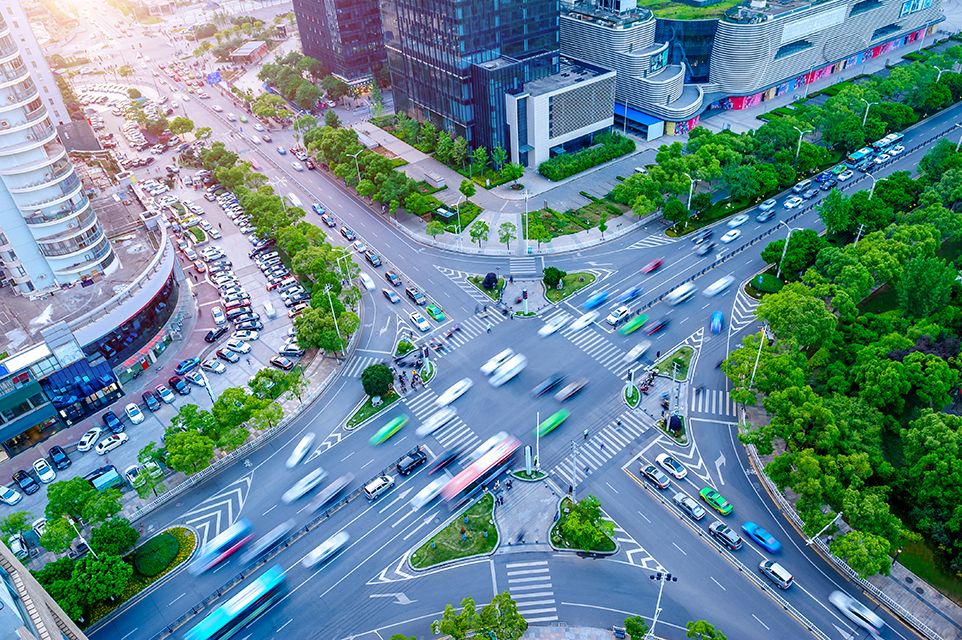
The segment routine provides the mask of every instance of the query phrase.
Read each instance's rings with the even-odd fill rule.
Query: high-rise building
[[[482,0],[383,0],[381,5],[384,35],[396,108],[420,120],[429,120],[451,133],[465,137],[474,146],[510,148],[505,94],[521,92],[524,84],[557,73],[560,65],[559,44],[559,0],[515,0],[493,3]]]
[[[378,0],[294,0],[293,5],[304,53],[324,63],[332,73],[351,84],[365,82],[385,64],[385,56],[381,28],[381,19]]]
[[[20,52],[22,58],[29,69],[33,80],[38,89],[52,121],[59,126],[69,121],[68,112],[52,71],[48,64],[22,4],[22,0],[14,0],[3,4],[4,18]]]
[[[53,639],[86,640],[85,635],[4,544],[0,544],[0,627],[6,636],[13,638],[41,640]]]
[[[29,64],[24,59],[6,20],[9,13],[0,14],[0,261],[6,278],[21,294],[32,295],[112,272],[119,267],[119,263],[86,195],[53,122]],[[44,66],[42,57],[37,63],[37,68]]]

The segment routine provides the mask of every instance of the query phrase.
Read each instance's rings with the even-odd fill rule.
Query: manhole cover
[[[905,580],[908,584],[912,584],[914,581],[915,580],[911,577],[906,577]]]
[[[924,590],[920,587],[916,587],[915,590],[919,595],[924,594]]]

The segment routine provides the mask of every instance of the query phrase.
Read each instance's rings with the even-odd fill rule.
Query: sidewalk
[[[572,627],[560,626],[529,626],[522,638],[524,640],[612,640],[614,637],[611,629],[602,629],[590,627]],[[622,618],[614,621],[615,626],[621,626],[624,620]],[[661,636],[649,636],[656,640]]]
[[[555,520],[560,497],[549,483],[544,480],[531,482],[512,479],[512,488],[508,491],[504,482],[500,482],[500,489],[493,492],[496,497],[503,496],[504,504],[495,506],[495,519],[500,537],[497,553],[507,553],[525,551],[550,551],[549,538],[549,531]]]

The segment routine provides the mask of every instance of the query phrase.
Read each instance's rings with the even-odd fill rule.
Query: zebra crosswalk
[[[507,577],[508,591],[516,603],[518,611],[529,624],[535,623],[552,622],[558,620],[556,604],[550,573],[547,561],[507,562],[505,566]]]
[[[385,359],[374,356],[356,356],[344,364],[343,376],[355,378],[359,378],[364,370],[371,365],[383,362]]]
[[[575,319],[568,311],[559,308],[544,317],[546,322],[555,317],[564,317],[567,324],[560,330],[560,334],[593,359],[618,377],[624,377],[633,364],[624,361],[625,351],[621,348],[610,342],[608,338],[593,327],[576,330],[570,329],[570,322]]]
[[[453,350],[469,342],[481,335],[486,333],[489,326],[493,328],[504,322],[505,318],[502,314],[493,312],[488,312],[487,317],[482,317],[475,315],[469,316],[462,320],[455,322],[455,325],[460,326],[460,330],[455,332],[449,337],[444,339],[445,350],[441,352],[431,352],[431,357],[441,356],[442,357],[448,352]]]
[[[521,258],[509,258],[509,274],[514,276],[539,274],[539,271],[535,257],[525,257]]]
[[[480,444],[481,440],[465,422],[458,416],[430,435],[446,449],[458,448],[463,449],[468,449]],[[426,388],[418,394],[405,397],[405,403],[411,412],[419,421],[423,421],[439,409],[434,404],[439,395],[430,388]]]
[[[663,234],[652,234],[647,237],[635,242],[628,247],[632,249],[651,248],[672,244],[679,241],[679,238],[671,238]]]
[[[735,404],[732,400],[728,391],[720,389],[703,389],[700,391],[691,393],[690,398],[690,411],[694,413],[701,413],[714,415],[733,416],[737,415]]]
[[[731,320],[729,324],[729,335],[733,335],[756,322],[755,309],[756,311],[759,301],[749,296],[742,288],[738,288],[732,309]]]
[[[589,433],[589,438],[583,441],[577,441],[574,453],[565,456],[550,472],[560,477],[566,485],[576,485],[587,476],[586,468],[591,472],[600,468],[631,443],[640,437],[652,427],[644,421],[648,416],[629,410],[606,423],[601,429]]]

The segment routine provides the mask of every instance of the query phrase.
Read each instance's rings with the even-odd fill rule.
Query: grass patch
[[[686,379],[691,361],[694,354],[694,348],[687,346],[682,346],[674,352],[670,354],[663,360],[656,365],[656,370],[660,373],[671,377],[673,373],[673,366],[676,361],[679,365],[677,370],[676,379],[682,380]]]
[[[533,469],[530,473],[525,470],[517,471],[512,472],[511,476],[512,475],[517,478],[524,480],[534,481],[539,480],[547,476],[547,474],[542,471],[538,471]]]
[[[541,235],[542,230],[547,231],[552,238],[578,233],[597,227],[603,213],[607,215],[609,220],[629,211],[629,207],[615,203],[607,199],[593,199],[591,202],[577,209],[562,212],[549,208],[540,209],[529,213],[527,233],[527,240],[537,240]]]
[[[202,243],[206,241],[207,237],[203,230],[198,227],[194,226],[188,228],[189,233],[194,237],[195,243]]]
[[[723,0],[719,3],[701,7],[693,6],[672,0],[642,0],[638,4],[651,10],[657,18],[684,20],[706,19],[717,18],[730,8],[742,4],[741,0]]]
[[[930,547],[923,542],[912,542],[904,545],[902,553],[897,557],[900,563],[957,604],[962,605],[962,581],[950,571],[941,566],[939,559]]]
[[[179,551],[179,541],[172,534],[164,533],[149,540],[134,551],[133,556],[133,564],[136,571],[146,577],[154,577],[167,568]]]
[[[483,288],[482,284],[483,280],[483,276],[472,275],[468,277],[468,281],[470,282],[491,299],[496,302],[500,299],[500,292],[504,289],[505,283],[505,279],[499,276],[496,287],[490,290]]]
[[[436,366],[427,358],[420,370],[419,376],[423,384],[430,382],[436,372]]]
[[[593,283],[596,279],[596,275],[586,272],[573,272],[565,275],[562,279],[562,289],[546,288],[546,296],[549,301],[556,303],[561,301]]]
[[[373,417],[392,406],[400,397],[396,392],[392,390],[386,395],[382,397],[382,402],[378,407],[373,406],[371,397],[368,397],[365,401],[348,419],[346,423],[346,428],[353,429],[368,419]]]
[[[746,293],[756,299],[761,299],[764,295],[777,292],[783,288],[784,282],[775,277],[772,272],[776,268],[773,266],[764,272],[753,277],[745,286]]]
[[[481,554],[489,553],[494,550],[498,542],[498,535],[493,516],[494,499],[492,494],[486,493],[467,510],[458,514],[452,521],[412,554],[410,560],[412,566],[418,569],[426,569],[444,562]]]
[[[623,391],[623,396],[626,404],[631,408],[636,408],[640,404],[641,394],[637,387],[633,384],[627,384]]]
[[[565,509],[570,509],[572,503],[571,499],[566,497],[562,500],[559,510],[559,518],[552,527],[550,533],[550,538],[553,545],[558,548],[592,552],[613,552],[616,548],[616,544],[614,540],[606,537],[606,543],[599,548],[589,549],[584,549],[575,546],[564,538],[561,533],[562,527],[568,516]]]
[[[435,212],[430,213],[431,219],[439,221],[445,224],[445,230],[449,233],[456,234],[461,233],[462,229],[467,229],[471,224],[483,211],[481,207],[469,201],[463,201],[460,206],[460,215],[457,211],[457,207],[453,209],[455,215],[449,218],[442,217]],[[457,223],[460,218],[460,229]]]
[[[122,594],[113,601],[108,600],[97,604],[90,612],[81,628],[87,628],[122,605],[152,584],[166,575],[179,566],[190,557],[196,547],[197,541],[195,535],[188,529],[184,527],[172,527],[151,539],[124,557],[124,561],[135,566],[134,571]],[[150,546],[159,538],[172,538],[177,545],[177,550],[166,566],[153,576],[145,576],[138,572],[135,562],[137,554],[145,547]],[[169,545],[169,541],[160,544]]]
[[[405,355],[410,352],[415,348],[414,344],[409,341],[405,340],[400,340],[396,348],[395,356],[399,357]]]
[[[394,168],[399,168],[408,164],[405,160],[399,157],[391,158],[391,166]]]
[[[523,311],[516,311],[513,315],[520,317],[532,317],[536,315],[536,313],[532,311],[525,312]]]

